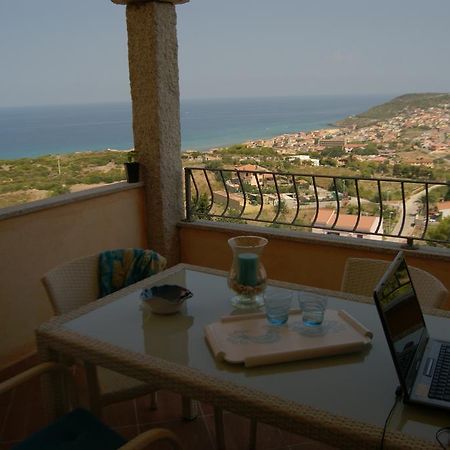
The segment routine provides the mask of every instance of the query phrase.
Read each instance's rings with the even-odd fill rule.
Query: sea
[[[337,120],[366,111],[370,107],[380,104],[394,97],[394,95],[342,95],[338,96],[271,97],[263,98],[181,99],[180,111],[182,143],[182,151],[191,150],[205,151],[212,148],[232,145],[255,139],[267,138],[285,133],[314,130],[329,127]],[[0,107],[0,159],[15,159],[52,154],[61,154],[79,151],[101,151],[107,149],[125,150],[133,147],[131,111],[131,106],[128,102],[78,105],[15,107]]]

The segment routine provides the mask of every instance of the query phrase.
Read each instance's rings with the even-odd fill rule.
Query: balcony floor
[[[119,403],[105,408],[103,420],[110,426],[126,438],[132,438],[141,432],[153,427],[165,427],[174,431],[181,439],[185,446],[186,450],[216,450],[214,425],[213,408],[207,404],[201,404],[198,419],[188,422],[181,419],[181,401],[179,396],[165,391],[159,391],[158,396],[158,410],[149,410],[149,397],[142,397],[135,400]],[[45,426],[46,422],[39,380],[33,380],[0,397],[0,450],[7,450],[33,432]],[[331,450],[331,447],[267,425],[258,424],[257,450]],[[224,416],[227,450],[247,450],[249,427],[249,420],[231,413],[225,413]],[[162,449],[167,447],[155,446],[151,448]]]

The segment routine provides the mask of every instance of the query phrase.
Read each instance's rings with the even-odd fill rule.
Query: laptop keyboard
[[[440,352],[436,364],[436,368],[433,377],[428,395],[430,398],[443,400],[450,401],[450,345],[441,345]]]

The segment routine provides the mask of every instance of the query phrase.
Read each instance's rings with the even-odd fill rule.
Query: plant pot
[[[126,162],[125,164],[124,162],[126,172],[127,182],[130,183],[134,183],[139,182],[139,163],[137,162]]]

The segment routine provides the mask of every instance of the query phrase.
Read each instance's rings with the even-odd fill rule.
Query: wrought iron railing
[[[450,199],[450,182],[444,182],[406,179],[376,178],[288,173],[278,173],[260,170],[213,169],[189,167],[185,169],[186,221],[193,221],[198,219],[220,221],[255,222],[268,226],[308,229],[315,232],[401,241],[412,247],[415,240],[427,242],[432,245],[441,244],[450,245],[450,236],[439,234],[437,230],[446,214],[438,211],[443,199]]]

